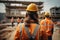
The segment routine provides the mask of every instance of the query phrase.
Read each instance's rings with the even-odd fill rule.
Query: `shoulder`
[[[40,21],[40,24],[44,23],[45,19],[44,19]]]
[[[51,19],[50,22],[51,23],[53,24],[53,21]]]
[[[21,26],[23,28],[24,23],[19,23],[17,27],[15,28],[18,30],[20,30]]]

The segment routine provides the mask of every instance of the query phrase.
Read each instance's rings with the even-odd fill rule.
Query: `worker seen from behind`
[[[17,23],[18,25],[21,21],[19,17],[17,19]]]
[[[14,25],[14,18],[13,17],[11,18],[12,28]]]
[[[40,34],[39,29],[40,31],[40,27],[38,21],[39,23],[38,18],[38,13],[37,15],[38,8],[36,4],[32,3],[31,4],[27,6],[26,12],[26,16],[24,22],[24,24],[20,25],[20,23],[16,29],[15,36],[14,35],[14,40],[39,40]],[[46,40],[46,39],[45,38],[45,40]]]
[[[51,14],[49,12],[45,12],[45,19],[41,20],[40,25],[41,27],[41,31],[46,33],[46,36],[48,36],[48,40],[52,40],[53,29],[54,25],[53,21],[51,19]]]
[[[25,22],[24,21],[23,17],[22,19],[21,17],[21,23]]]

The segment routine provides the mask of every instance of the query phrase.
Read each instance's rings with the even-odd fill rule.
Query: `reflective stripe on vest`
[[[30,40],[33,40],[34,40],[37,32],[39,28],[39,27],[38,23],[32,35],[31,34],[29,31],[28,27],[25,26],[25,29]],[[33,39],[31,39],[31,38],[32,38]]]
[[[47,25],[46,20],[44,20],[44,25],[42,25],[46,27],[45,31],[46,29],[47,31],[47,27],[50,31],[52,29],[48,28],[52,26],[52,23],[48,24]]]
[[[20,23],[20,40],[22,39],[22,27],[23,23]]]

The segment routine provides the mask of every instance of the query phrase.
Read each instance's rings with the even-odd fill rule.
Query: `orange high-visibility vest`
[[[17,21],[19,23],[22,21],[18,18]]]
[[[52,32],[51,32],[54,26],[54,25],[51,19],[46,18],[44,19],[40,22],[41,30],[41,31],[45,31],[48,36],[51,36],[52,34]]]
[[[15,36],[14,35],[14,40],[20,40],[20,37],[21,39],[22,40],[29,40],[27,33],[24,27],[24,23],[22,26],[22,37],[21,38],[20,32],[20,23],[16,29]],[[31,23],[29,29],[29,30],[32,35],[35,29],[36,25],[35,23]],[[40,33],[40,26],[39,29],[37,32],[36,37],[35,35],[35,40],[39,40],[39,36],[43,33]],[[48,37],[44,36],[44,40],[47,40],[47,38]]]

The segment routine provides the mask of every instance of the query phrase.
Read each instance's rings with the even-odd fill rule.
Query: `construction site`
[[[37,13],[38,13],[38,16],[39,18],[38,18],[39,22],[42,20],[46,17],[44,15],[45,14],[45,11],[43,11],[44,10],[44,2],[43,1],[19,1],[19,0],[0,0],[0,3],[3,3],[5,5],[5,13],[0,13],[0,40],[14,40],[14,34],[15,34],[16,28],[18,26],[19,23],[24,23],[23,20],[26,18],[26,9],[28,5],[29,5],[30,3],[35,3],[38,6],[38,10]],[[55,6],[50,8],[51,18],[53,22],[57,22],[60,23],[60,7]],[[52,40],[60,40],[60,26],[59,27],[54,27],[53,36],[52,36]],[[55,26],[55,24],[54,25]],[[43,12],[42,11],[43,11]],[[59,25],[60,25],[60,24]]]

